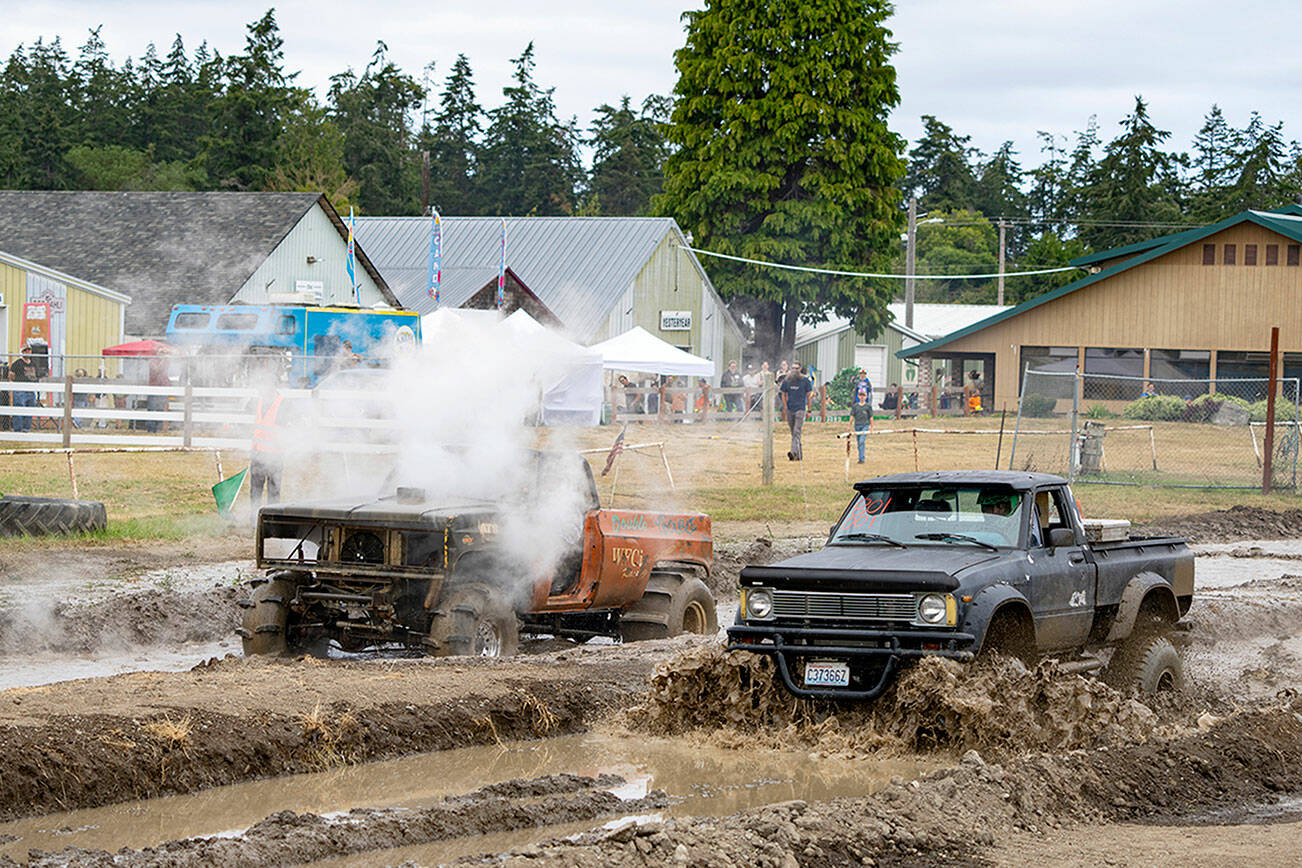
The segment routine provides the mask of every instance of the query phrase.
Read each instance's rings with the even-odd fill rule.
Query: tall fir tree
[[[515,68],[514,85],[503,88],[504,104],[489,112],[489,123],[482,145],[478,188],[483,211],[490,214],[547,216],[574,214],[584,173],[577,151],[579,137],[575,121],[562,123],[556,116],[552,89],[542,89],[534,81],[534,49],[532,41],[519,56],[511,61]]]
[[[479,139],[482,133],[485,114],[476,97],[472,69],[465,54],[458,54],[440,95],[438,111],[430,127],[422,131],[422,147],[431,153],[430,203],[444,214],[472,215],[481,213],[476,188],[479,157]]]
[[[687,42],[674,56],[679,75],[668,139],[676,149],[666,162],[664,191],[655,207],[693,233],[696,246],[721,253],[767,261],[844,270],[875,270],[888,264],[899,242],[903,141],[887,127],[887,115],[900,99],[890,58],[896,48],[885,25],[892,5],[874,0],[710,0],[702,10],[687,13]],[[710,270],[722,293],[754,318],[756,344],[767,359],[790,354],[798,320],[816,321],[832,313],[851,317],[870,334],[884,325],[893,287],[879,287],[863,279],[801,273],[717,260]]]
[[[669,149],[664,133],[671,105],[667,98],[650,94],[643,102],[640,112],[633,109],[630,98],[625,94],[617,108],[605,103],[597,108],[589,142],[593,150],[593,166],[588,194],[598,214],[610,216],[637,216],[649,213],[652,199],[663,187],[664,165]]]
[[[933,210],[962,210],[976,207],[976,176],[972,163],[978,152],[970,146],[970,136],[960,136],[949,126],[931,115],[922,115],[924,132],[917,144],[909,153],[908,171],[904,182],[906,196],[917,196],[919,210],[925,212]]]

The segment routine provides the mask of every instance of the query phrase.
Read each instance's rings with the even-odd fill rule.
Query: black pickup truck
[[[1052,654],[1079,671],[1102,668],[1105,649],[1112,652],[1106,675],[1116,685],[1148,692],[1180,685],[1184,673],[1172,640],[1191,604],[1194,584],[1193,556],[1183,539],[1134,537],[1090,542],[1077,502],[1064,478],[1047,474],[1006,471],[936,471],[883,476],[855,484],[855,496],[831,531],[825,548],[771,565],[746,567],[741,573],[741,602],[736,624],[728,630],[729,648],[773,655],[786,687],[797,696],[870,700],[885,690],[901,663],[932,654],[966,661],[989,649],[1026,658]]]

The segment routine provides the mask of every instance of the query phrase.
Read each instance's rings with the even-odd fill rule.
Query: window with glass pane
[[[1085,354],[1085,378],[1083,394],[1086,399],[1134,400],[1138,398],[1142,389],[1143,365],[1143,350],[1138,348],[1087,348]],[[1110,379],[1101,379],[1089,375],[1106,375]],[[1125,377],[1134,379],[1122,380],[1109,377]]]
[[[1208,390],[1207,379],[1210,375],[1210,350],[1200,350],[1152,349],[1150,353],[1149,377],[1157,394],[1168,394],[1181,396],[1205,394]],[[1165,380],[1201,380],[1204,382],[1162,382]]]

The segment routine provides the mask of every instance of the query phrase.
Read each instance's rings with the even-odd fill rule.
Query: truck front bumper
[[[946,631],[830,628],[748,623],[727,628],[728,650],[741,650],[775,657],[784,686],[795,695],[805,698],[864,700],[876,698],[890,685],[901,660],[929,656],[940,656],[967,662],[973,659],[976,637],[970,633]],[[882,664],[875,685],[860,688],[808,687],[796,683],[789,658],[845,659],[852,663],[869,659]]]

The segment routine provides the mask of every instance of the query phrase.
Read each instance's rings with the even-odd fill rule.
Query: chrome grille
[[[912,621],[916,616],[916,603],[913,594],[813,592],[774,590],[773,595],[773,611],[776,618],[836,618],[866,620],[895,620]]]

